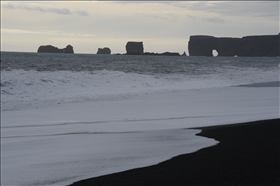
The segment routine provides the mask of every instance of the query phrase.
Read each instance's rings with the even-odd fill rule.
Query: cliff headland
[[[189,56],[213,56],[213,50],[217,50],[218,56],[227,56],[250,57],[274,57],[279,56],[280,51],[279,47],[280,39],[280,34],[276,35],[272,35],[250,36],[246,36],[241,38],[219,37],[210,36],[202,35],[197,35],[191,36],[188,44]]]

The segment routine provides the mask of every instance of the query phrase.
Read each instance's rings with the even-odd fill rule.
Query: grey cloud
[[[29,11],[35,11],[51,13],[67,15],[67,14],[70,15],[71,13],[72,12],[68,9],[64,8],[60,9],[62,8],[43,8],[36,6],[26,6],[18,5],[6,4],[2,7],[4,8],[13,9],[23,9]]]
[[[172,4],[175,6],[187,9],[188,10],[202,11],[212,13],[216,13],[222,16],[247,16],[268,17],[274,17],[279,16],[279,2],[275,1],[270,1],[266,2],[262,1],[250,1],[246,2],[242,1],[222,2],[213,2],[202,1],[198,2],[179,2]]]
[[[48,11],[47,12],[59,14],[64,15],[68,15],[72,14],[70,10],[65,8],[59,9],[61,8],[50,8],[46,10]]]
[[[88,12],[84,11],[76,11],[75,13],[80,16],[88,16],[90,14]]]
[[[9,4],[5,4],[4,3],[3,8],[12,9],[23,9],[29,11],[35,11],[47,13],[52,13],[62,15],[71,15],[72,13],[69,9],[65,8],[44,8],[36,6],[27,6],[17,5]],[[74,13],[80,16],[88,16],[89,14],[85,11],[76,11]]]

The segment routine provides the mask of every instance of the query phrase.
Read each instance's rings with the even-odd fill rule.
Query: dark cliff
[[[261,57],[274,57],[279,56],[280,51],[279,48],[279,41],[280,43],[279,37],[280,35],[275,35],[253,36],[248,36],[240,38],[218,38],[211,36],[207,36],[197,35],[195,36],[191,36],[190,38],[188,47],[190,56],[213,56],[213,50],[216,50],[218,52],[218,56],[228,56]]]
[[[106,47],[104,48],[98,48],[97,54],[111,54],[111,52],[110,48]]]
[[[129,41],[128,43],[127,41],[126,48],[127,53],[125,54],[132,55],[142,55],[144,52],[143,42],[135,42]]]
[[[238,49],[238,56],[260,57],[264,56],[271,57],[279,56],[280,50],[279,46],[280,42],[280,35],[269,35],[271,36],[266,35],[264,36],[252,36],[242,37],[241,42]]]
[[[67,45],[66,48],[60,49],[51,45],[47,45],[45,46],[40,46],[37,51],[39,53],[69,53],[73,54],[74,52],[73,47],[71,45]]]
[[[213,56],[212,53],[214,47],[213,47],[215,44],[215,40],[216,38],[212,36],[204,36],[198,35],[196,36],[190,36],[189,44],[188,45],[189,55],[192,56]]]

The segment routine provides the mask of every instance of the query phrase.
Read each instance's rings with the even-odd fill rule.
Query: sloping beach
[[[130,170],[75,182],[71,186],[108,185],[169,185],[195,185],[199,186],[212,185],[225,185],[240,186],[257,185],[278,186],[280,183],[280,119],[262,120],[242,123],[195,128],[203,130],[196,135],[219,140],[219,144],[205,148],[189,154],[185,154],[177,156],[156,165],[140,168]],[[279,80],[274,82],[258,83],[241,85],[238,87],[253,87],[257,88],[272,87],[279,87]]]
[[[206,178],[200,179],[206,181],[214,170],[225,172],[227,176],[233,173],[224,171],[236,171],[241,168],[235,164],[242,159],[243,151],[254,145],[257,149],[249,153],[253,161],[248,163],[248,169],[257,169],[253,166],[259,158],[263,158],[270,162],[275,162],[277,154],[269,154],[276,148],[272,146],[270,151],[262,149],[271,143],[266,140],[279,142],[279,135],[275,135],[280,120],[274,120],[271,128],[261,124],[255,136],[254,134],[255,128],[253,124],[247,126],[242,137],[243,125],[234,125],[238,123],[275,118],[279,118],[278,87],[253,88],[249,87],[229,87],[202,90],[184,91],[139,96],[118,100],[108,100],[95,102],[64,104],[48,108],[2,112],[1,141],[2,185],[67,185],[81,180],[157,164],[176,156],[197,151],[202,154],[200,158],[196,153],[181,156],[192,157],[197,160],[189,160],[189,163],[195,165],[192,175],[199,180],[203,174]],[[167,170],[174,171],[174,177],[170,176],[170,183],[177,179],[176,175],[184,179],[186,175],[179,176],[179,172],[186,173],[188,165],[179,167],[186,162],[180,160],[175,164],[166,162]],[[232,127],[220,127],[204,129],[199,127],[232,124],[233,123]],[[224,158],[236,156],[240,160],[234,160],[230,163],[228,159],[217,158],[219,154]],[[140,177],[143,184],[150,180],[141,172]],[[224,140],[228,142],[224,150],[220,148]],[[127,175],[122,178],[116,180],[123,181],[128,180]],[[158,177],[169,178],[159,172]],[[238,148],[237,145],[246,143],[248,145]],[[263,166],[259,170],[263,171],[269,167]],[[250,135],[259,138],[249,140]],[[218,169],[217,164],[226,165]],[[157,176],[154,172],[146,176]],[[213,149],[212,156],[208,151],[201,153],[209,150]],[[215,164],[214,160],[224,160]],[[200,173],[201,169],[205,169],[205,173]],[[258,133],[264,132],[263,137]],[[172,170],[169,166],[179,171]],[[202,133],[197,136],[200,131],[202,129]],[[234,145],[238,149],[234,150]],[[266,153],[262,156],[262,151]],[[178,180],[178,185],[182,181]],[[15,179],[14,174],[18,175]],[[159,182],[150,182],[156,184]],[[271,156],[275,158],[267,158]],[[127,185],[131,185],[128,181]]]
[[[202,186],[209,185],[231,185],[236,186],[260,185],[275,186],[280,184],[280,142],[279,138],[280,130],[280,119],[273,119],[237,124],[199,128],[203,131],[197,135],[217,139],[220,143],[214,146],[202,149],[194,153],[177,156],[167,161],[151,166],[108,175],[76,182],[70,186],[108,185],[198,185]]]

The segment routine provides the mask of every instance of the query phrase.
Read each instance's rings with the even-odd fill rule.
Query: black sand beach
[[[221,185],[244,186],[276,186],[280,185],[280,119],[273,119],[239,124],[218,126],[201,128],[202,132],[198,135],[216,139],[220,142],[218,145],[202,149],[196,152],[189,154],[180,155],[164,162],[152,166],[130,170],[80,181],[71,185],[75,186],[98,185],[139,185],[143,186],[148,185],[198,185],[202,186],[213,185],[217,186]]]

